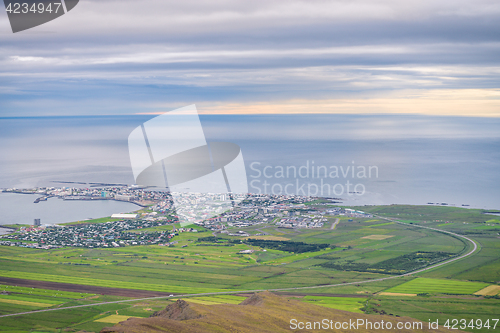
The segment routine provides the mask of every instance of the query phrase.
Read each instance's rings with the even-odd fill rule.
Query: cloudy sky
[[[29,30],[12,34],[5,10],[0,10],[0,117],[60,115],[121,115],[162,112],[195,103],[201,113],[412,113],[500,117],[500,2],[496,0],[411,0],[401,1],[379,0],[330,1],[320,0],[258,0],[248,1],[80,0],[78,6],[61,18]]]

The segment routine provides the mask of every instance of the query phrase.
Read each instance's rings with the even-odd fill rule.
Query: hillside
[[[407,317],[396,317],[390,316],[357,314],[318,306],[278,296],[269,292],[263,292],[250,297],[238,305],[231,304],[211,305],[205,305],[190,303],[180,299],[174,304],[169,305],[166,309],[157,312],[149,318],[132,318],[109,328],[104,328],[100,333],[131,333],[164,332],[187,333],[220,332],[291,332],[291,320],[295,319],[307,326],[307,322],[321,322],[325,319],[332,321],[334,326],[336,322],[345,322],[361,320],[382,323],[391,322],[394,331],[398,322],[415,322],[415,320]],[[361,332],[380,332],[385,330],[366,327],[362,325],[354,329],[333,329],[338,332],[356,331]],[[428,330],[428,323],[423,322],[423,330],[413,329],[398,329],[398,332],[445,332],[445,329],[433,330]],[[298,330],[304,332],[325,331],[326,326],[323,330]]]

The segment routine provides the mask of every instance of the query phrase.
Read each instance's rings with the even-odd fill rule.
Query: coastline
[[[117,200],[55,200],[54,198],[64,199],[57,196],[52,197],[50,200],[34,203],[35,199],[40,197],[40,193],[32,193],[39,194],[34,196],[22,195],[15,195],[21,193],[16,193],[3,191],[0,195],[0,227],[7,226],[15,226],[15,224],[32,225],[35,219],[41,219],[41,223],[49,225],[101,218],[110,216],[116,213],[126,213],[135,211],[144,208],[133,201]],[[8,230],[3,230],[1,234],[6,234]],[[26,192],[21,194],[27,194]]]
[[[15,228],[7,227],[6,227],[2,225],[1,227],[0,225],[0,236],[7,235],[16,231],[16,229]]]
[[[111,198],[95,197],[86,197],[68,196],[64,196],[44,195],[40,196],[41,193],[21,191],[10,191],[0,190],[0,194],[3,193],[21,194],[34,195],[40,195],[35,199],[34,203],[39,203],[47,200],[53,198],[61,199],[65,201],[70,201],[74,200],[83,201],[109,200],[121,202],[131,203],[143,208],[148,207],[148,205],[142,204],[138,202],[134,201],[123,200],[110,197]]]

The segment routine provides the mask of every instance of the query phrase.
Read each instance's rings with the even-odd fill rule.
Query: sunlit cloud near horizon
[[[418,114],[458,116],[500,117],[500,3],[496,1],[321,1],[190,1],[186,2],[83,0],[71,14],[30,30],[12,34],[5,11],[0,11],[0,117],[67,115],[101,115],[156,114],[195,103],[202,114],[289,114],[306,113],[389,114]]]

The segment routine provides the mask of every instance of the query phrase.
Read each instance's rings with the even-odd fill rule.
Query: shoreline
[[[61,199],[64,201],[71,201],[75,200],[82,201],[108,200],[109,200],[134,204],[140,207],[145,208],[149,205],[144,205],[135,201],[130,201],[117,199],[113,198],[91,197],[79,197],[69,196],[65,197],[59,196],[51,196],[43,195],[35,199],[34,203],[39,203],[47,200],[53,198]],[[42,195],[39,193],[32,192],[14,191],[10,191],[0,190],[0,195],[1,193],[12,194],[19,194],[38,195]]]
[[[15,232],[17,229],[12,227],[8,227],[1,225],[0,226],[0,237],[4,235],[7,235]]]
[[[74,198],[67,200],[60,196],[51,196],[51,198],[56,198],[62,200],[43,200],[35,204],[34,199],[46,197],[44,194],[24,191],[0,191],[0,202],[6,203],[2,209],[7,214],[0,219],[0,237],[17,231],[20,226],[26,226],[33,225],[33,218],[42,218],[42,225],[55,225],[105,218],[110,216],[115,213],[122,213],[135,212],[142,209],[146,209],[149,206],[139,202],[124,200],[117,200],[113,198]],[[11,209],[8,202],[16,202],[16,206]],[[72,207],[79,207],[74,214]],[[35,196],[26,196],[26,194],[35,194]],[[23,211],[29,212],[24,215]],[[6,201],[2,200],[5,196]]]
[[[377,204],[365,203],[359,203],[341,198],[335,200],[342,200],[342,202],[331,203],[331,205],[338,206],[354,207],[371,206],[381,206],[404,205],[417,206],[440,207],[446,207],[468,209],[482,210],[484,214],[488,214],[494,216],[500,216],[500,208],[489,208],[466,204],[460,204],[439,202],[403,203]],[[111,197],[85,197],[65,196],[67,197],[59,196],[49,196],[34,192],[24,192],[23,190],[13,191],[7,191],[5,189],[0,189],[0,193],[27,194],[35,194],[42,195],[35,200],[35,203],[39,203],[43,201],[46,201],[51,198],[57,198],[66,201],[78,201],[109,200],[134,204],[142,208],[148,207],[151,205],[146,205],[133,201],[122,200]],[[331,199],[331,197],[317,197],[323,199]]]
[[[362,199],[362,197],[356,198],[354,201],[352,196],[349,196],[341,198],[332,198],[332,196],[319,196],[316,198],[327,199],[333,199],[342,201],[337,203],[331,203],[332,205],[339,206],[349,206],[347,207],[356,206],[380,206],[403,205],[438,207],[448,207],[468,209],[475,209],[487,211],[498,211],[500,214],[500,206],[495,207],[491,206],[484,206],[481,204],[472,204],[464,202],[460,203],[454,203],[451,201],[434,201],[420,200],[417,202],[413,202],[372,203],[356,199]],[[120,200],[113,197],[87,197],[75,198],[71,196],[64,197],[51,195],[47,195],[42,193],[38,193],[21,189],[16,189],[13,191],[7,191],[7,188],[0,188],[0,193],[35,194],[41,195],[38,199],[39,202],[45,201],[50,198],[59,198],[65,200],[113,200],[119,202],[125,202],[132,203],[143,208],[148,207],[148,205],[144,205],[140,203],[133,201]],[[91,184],[110,185],[112,184],[98,183],[86,183]],[[79,184],[78,182],[66,182],[64,183]],[[123,186],[126,184],[116,184],[115,185]]]

